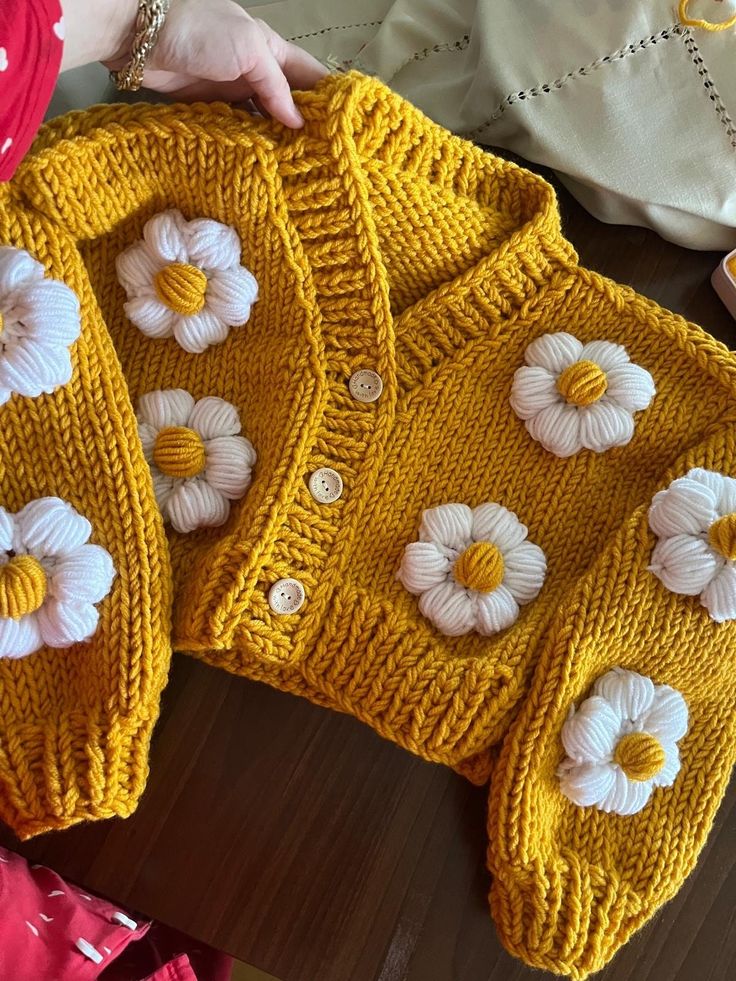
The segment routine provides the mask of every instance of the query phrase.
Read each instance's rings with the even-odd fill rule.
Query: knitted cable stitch
[[[222,106],[104,106],[54,122],[44,130],[7,194],[64,242],[58,262],[100,344],[113,343],[126,382],[87,388],[86,366],[44,405],[63,401],[60,446],[96,439],[133,463],[141,497],[188,488],[169,537],[175,593],[174,644],[211,663],[353,714],[423,758],[456,767],[479,782],[488,776],[492,747],[506,737],[495,767],[490,814],[493,906],[504,943],[527,961],[580,977],[600,965],[674,891],[695,862],[731,764],[734,688],[732,622],[716,623],[696,597],[667,589],[646,517],[655,495],[696,467],[730,478],[735,473],[736,367],[732,355],[703,332],[626,289],[582,268],[560,231],[554,192],[542,179],[446,133],[373,79],[353,74],[328,79],[298,100],[306,125],[297,133]],[[565,770],[564,721],[584,704],[596,682],[617,667],[681,694],[689,713],[685,735],[679,715],[663,728],[650,712],[608,714],[608,742],[572,745],[574,765],[598,764],[595,786]],[[184,347],[176,336],[205,310],[214,274],[203,254],[167,249],[170,213],[180,237],[193,226],[225,246],[227,270],[248,269],[259,291],[251,311],[234,283],[238,311],[215,331]],[[208,472],[209,431],[192,415],[213,399],[229,406],[259,454],[256,468],[243,445]],[[139,499],[118,479],[100,521],[122,585],[133,589],[113,523],[145,532]],[[146,464],[129,407],[174,391],[190,395],[181,413],[146,422]],[[730,563],[733,524],[712,490],[708,547]],[[127,250],[156,229],[157,267],[138,267]],[[5,424],[14,457],[25,428],[12,399]],[[145,294],[146,333],[134,326],[142,310],[126,295],[131,274]],[[99,489],[81,465],[80,510]],[[105,620],[106,598],[96,639],[114,622],[130,643],[127,617]],[[114,392],[129,430],[103,416]],[[76,419],[104,402],[102,426]],[[123,683],[135,709],[153,697]],[[545,370],[531,389],[525,367]],[[45,248],[40,229],[25,244]],[[32,669],[44,653],[14,663]],[[120,473],[104,456],[95,467]],[[10,244],[26,247],[14,226]],[[223,500],[207,495],[214,479]],[[728,613],[727,594],[713,608]]]

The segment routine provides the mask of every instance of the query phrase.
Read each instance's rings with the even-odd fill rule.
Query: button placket
[[[269,590],[268,601],[272,610],[279,615],[295,614],[304,604],[306,596],[302,583],[296,578],[279,579]],[[343,479],[338,471],[330,467],[321,467],[311,473],[307,483],[312,498],[319,504],[332,504],[342,496],[344,488]],[[354,372],[349,378],[348,387],[352,397],[359,403],[374,403],[381,397],[383,390],[383,379],[374,369],[362,368]]]

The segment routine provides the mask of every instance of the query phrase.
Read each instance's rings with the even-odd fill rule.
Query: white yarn
[[[736,512],[736,479],[696,467],[654,496],[649,512],[649,526],[659,539],[652,553],[650,569],[670,591],[679,594],[697,596],[714,621],[721,622],[736,619],[736,564],[719,553],[709,544],[708,533],[711,525],[720,518]]]
[[[174,337],[181,347],[191,353],[201,353],[211,345],[224,342],[231,327],[245,324],[258,294],[258,286],[254,277],[241,263],[241,245],[237,232],[231,227],[205,217],[187,222],[179,211],[171,210],[156,215],[147,222],[143,230],[143,240],[131,246],[117,258],[116,265],[119,281],[125,289],[128,299],[124,306],[127,316],[145,334],[154,338]],[[190,264],[201,270],[208,277],[203,310],[196,314],[184,316],[174,311],[159,298],[154,282],[156,274],[172,263]]]
[[[55,648],[64,647],[89,639],[96,631],[99,615],[95,605],[109,593],[115,573],[111,557],[103,547],[87,543],[92,530],[90,523],[69,504],[59,498],[48,497],[33,500],[15,515],[0,507],[0,566],[7,564],[16,555],[31,555],[41,564],[46,575],[46,595],[39,609],[16,619],[0,618],[0,657],[19,658],[32,653],[44,645]]]
[[[145,455],[151,469],[155,493],[164,518],[177,532],[187,533],[201,527],[219,526],[225,522],[230,512],[230,502],[243,496],[250,484],[256,460],[255,450],[248,439],[240,435],[241,425],[237,410],[233,405],[217,397],[206,397],[196,402],[189,393],[181,389],[155,391],[141,396],[138,403],[138,427]],[[161,430],[172,426],[190,429],[201,437],[205,452],[205,467],[201,473],[191,478],[172,477],[158,469],[153,457],[156,440]]]
[[[604,341],[594,341],[584,345],[572,335],[562,332],[540,336],[528,346],[525,353],[526,364],[517,370],[514,377],[510,401],[514,412],[523,420],[530,435],[546,449],[560,457],[568,457],[585,449],[601,453],[613,447],[628,444],[634,433],[633,413],[647,408],[655,394],[654,382],[648,371],[631,362],[625,349],[620,345]],[[558,389],[557,382],[563,371],[579,361],[591,361],[605,373],[607,385],[605,393],[593,404],[585,406],[569,404]]]
[[[631,671],[615,668],[596,680],[591,696],[583,701],[577,710],[572,708],[562,728],[561,739],[567,755],[558,770],[562,793],[575,804],[625,816],[634,814],[646,805],[654,788],[672,786],[681,766],[677,743],[686,733],[688,726],[688,710],[683,696],[670,686],[655,684],[648,678]],[[664,752],[664,766],[649,780],[631,780],[614,758],[616,747],[624,736],[637,732],[648,733],[659,742]]]
[[[405,548],[398,577],[408,591],[419,596],[419,609],[444,635],[457,636],[474,630],[485,636],[490,636],[510,626],[519,616],[519,607],[535,598],[541,589],[546,573],[546,560],[541,548],[527,540],[527,529],[512,512],[498,504],[486,503],[472,509],[464,504],[450,503],[424,511],[417,542],[409,543]],[[504,562],[503,578],[500,586],[489,592],[480,592],[461,585],[452,573],[455,562],[469,546],[480,541],[491,542],[500,552]]]
[[[7,246],[0,246],[0,405],[6,403],[14,393],[28,397],[35,397],[68,383],[73,373],[69,349],[80,335],[80,311],[78,298],[64,283],[45,277],[43,266],[23,250]]]

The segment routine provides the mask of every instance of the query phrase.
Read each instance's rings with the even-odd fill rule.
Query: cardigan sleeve
[[[59,0],[14,0],[14,2],[0,4],[0,182],[10,179],[31,144],[49,103],[59,72],[63,48],[64,24]]]

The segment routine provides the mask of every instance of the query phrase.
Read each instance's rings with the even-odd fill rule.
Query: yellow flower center
[[[204,444],[199,434],[190,428],[182,427],[166,427],[159,431],[153,449],[153,459],[155,464],[162,473],[173,478],[191,478],[197,476],[205,468],[206,456]]]
[[[631,780],[639,782],[651,779],[661,770],[665,762],[665,752],[660,742],[651,734],[644,732],[626,734],[618,743],[614,753],[614,760],[622,769],[627,777]]]
[[[4,318],[1,310],[0,313],[0,335],[2,335],[4,327]]]
[[[730,561],[736,561],[736,513],[731,513],[714,522],[710,527],[708,533],[709,543],[717,552]]]
[[[44,601],[47,589],[47,579],[45,571],[37,559],[29,555],[19,555],[13,557],[6,563],[0,567],[0,618],[8,618],[16,620],[39,609]]]
[[[558,390],[568,403],[577,406],[588,406],[598,401],[605,393],[607,389],[607,378],[605,372],[593,362],[585,360],[573,363],[558,376],[557,385]]]
[[[465,587],[485,594],[492,591],[502,584],[504,573],[504,561],[500,550],[490,542],[483,541],[474,543],[464,550],[455,562],[453,571],[456,581]]]
[[[189,264],[175,262],[168,265],[158,272],[154,279],[155,289],[160,300],[168,307],[180,315],[187,316],[199,313],[204,306],[208,281],[204,272],[196,266]]]

